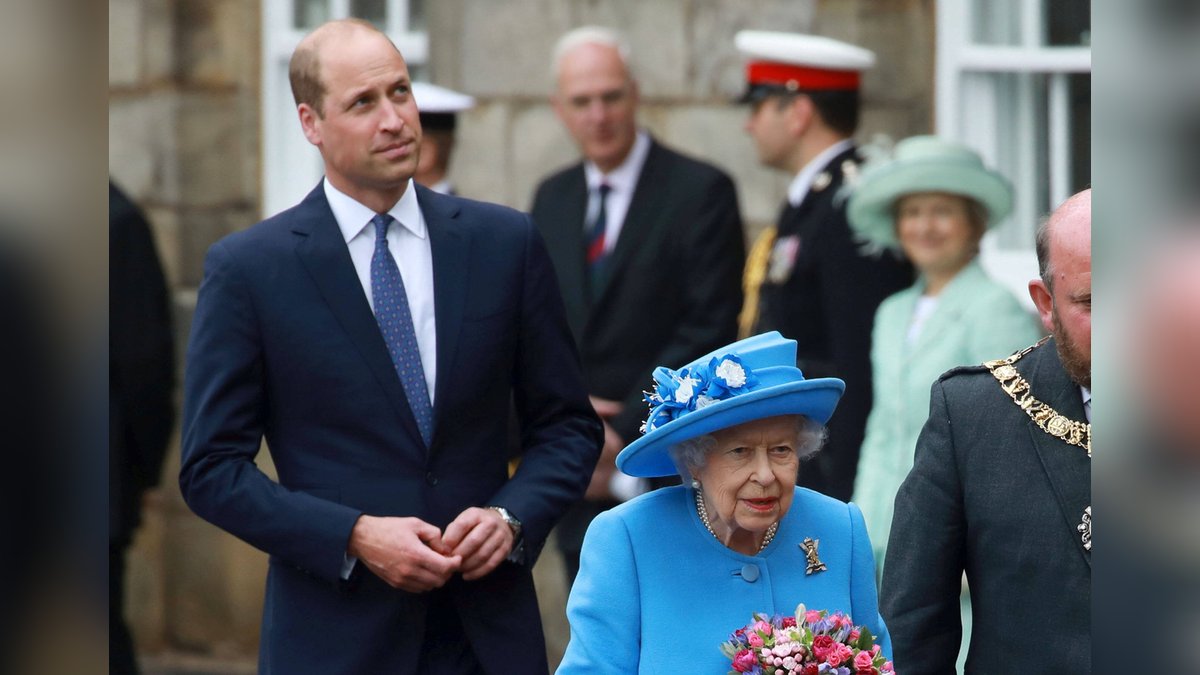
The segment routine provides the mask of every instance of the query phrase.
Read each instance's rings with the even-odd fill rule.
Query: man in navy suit
[[[723,170],[668,148],[638,126],[639,87],[629,62],[629,48],[620,35],[610,29],[591,26],[576,29],[559,38],[554,57],[555,89],[552,100],[557,115],[578,146],[583,159],[546,177],[537,188],[530,214],[544,237],[561,284],[568,318],[583,360],[585,377],[595,410],[605,422],[605,445],[584,501],[567,513],[557,531],[557,544],[564,560],[569,585],[574,581],[585,531],[596,515],[635,495],[640,486],[616,470],[615,459],[622,447],[638,438],[647,409],[642,393],[653,385],[647,376],[658,363],[685,363],[734,340],[742,297],[740,282],[744,258],[744,243],[735,184]]]
[[[264,673],[534,673],[548,670],[531,569],[546,536],[563,511],[583,494],[599,452],[603,431],[588,401],[551,263],[529,217],[502,207],[439,195],[412,183],[422,134],[405,61],[388,38],[366,22],[347,20],[325,24],[300,41],[289,71],[304,134],[321,152],[327,176],[301,204],[214,244],[208,254],[188,351],[181,488],[188,503],[200,516],[270,554],[259,669]],[[512,401],[521,427],[523,458],[510,478],[505,443]],[[253,463],[264,438],[278,472],[276,483]]]

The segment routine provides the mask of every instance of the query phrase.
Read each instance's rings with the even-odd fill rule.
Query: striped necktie
[[[601,183],[597,189],[599,203],[594,219],[586,230],[585,243],[585,258],[588,271],[589,293],[594,300],[604,281],[604,269],[607,256],[605,250],[607,218],[606,201],[611,189],[607,184]]]

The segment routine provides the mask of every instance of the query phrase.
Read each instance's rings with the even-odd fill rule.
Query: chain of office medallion
[[[1013,365],[1034,349],[1047,341],[1048,337],[1035,344],[1004,359],[991,360],[984,363],[1003,389],[1013,400],[1032,420],[1043,431],[1068,443],[1085,449],[1090,459],[1092,454],[1091,447],[1091,424],[1072,420],[1061,414],[1032,395],[1030,386]]]

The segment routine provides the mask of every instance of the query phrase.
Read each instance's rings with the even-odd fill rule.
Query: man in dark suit
[[[794,176],[776,227],[765,230],[752,247],[745,271],[746,305],[739,322],[743,337],[774,329],[798,342],[798,364],[807,378],[834,376],[846,381],[846,391],[829,426],[829,438],[825,450],[800,470],[799,483],[845,501],[851,498],[866,421],[872,401],[870,351],[874,314],[881,300],[913,283],[909,264],[853,238],[845,215],[846,191],[854,186],[861,159],[851,138],[859,123],[859,72],[874,64],[873,52],[823,37],[760,31],[741,31],[736,37],[737,48],[747,57],[747,90],[742,100],[753,107],[746,124],[762,163]]]
[[[208,254],[188,351],[181,488],[189,506],[206,519],[270,554],[259,666],[262,673],[545,673],[548,665],[530,568],[557,518],[585,489],[601,443],[601,428],[589,404],[549,259],[530,219],[510,209],[437,194],[413,183],[421,132],[405,61],[389,39],[365,21],[346,20],[327,23],[300,41],[289,70],[303,132],[321,152],[327,177],[301,204],[215,244]],[[511,402],[522,426],[523,461],[510,479],[505,442]],[[272,481],[253,464],[264,438],[274,460],[279,482]]]
[[[657,365],[687,362],[733,340],[741,298],[739,281],[745,254],[736,190],[730,178],[716,167],[678,154],[637,128],[638,86],[628,66],[628,49],[618,35],[607,29],[586,26],[562,36],[555,50],[556,89],[552,101],[559,117],[580,148],[584,160],[548,177],[537,188],[531,213],[545,239],[560,281],[570,324],[580,350],[592,403],[605,422],[606,444],[585,499],[565,517],[556,537],[572,582],[585,530],[596,514],[637,493],[640,487],[623,485],[624,476],[615,472],[615,455],[638,435],[647,411],[641,392],[651,387],[646,375]]]
[[[137,673],[133,643],[124,619],[124,584],[126,553],[141,519],[141,506],[144,493],[158,483],[175,419],[174,390],[174,345],[167,286],[148,222],[138,208],[110,181],[109,198],[109,437],[109,664],[111,673]]]
[[[1039,228],[1037,249],[1042,278],[1030,282],[1031,294],[1051,339],[1004,359],[949,371],[932,386],[930,415],[917,444],[914,466],[899,491],[882,584],[882,611],[892,636],[897,672],[953,673],[961,644],[960,591],[964,571],[971,595],[972,625],[966,670],[983,673],[1011,672],[1015,660],[1045,672],[1087,672],[1091,671],[1090,344],[1091,339],[1090,190],[1071,197]]]

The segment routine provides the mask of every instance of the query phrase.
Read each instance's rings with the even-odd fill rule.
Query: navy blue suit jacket
[[[480,581],[466,582],[456,575],[443,591],[457,610],[467,637],[482,664],[510,672],[545,672],[544,644],[531,574],[532,563],[557,518],[586,489],[603,435],[588,401],[551,263],[528,217],[507,208],[436,194],[417,185],[418,200],[427,223],[433,257],[437,355],[432,447],[424,444],[321,184],[301,204],[215,244],[209,251],[188,347],[181,487],[188,504],[199,515],[270,555],[259,672],[302,673],[414,672],[419,654],[429,596],[392,589],[359,565],[351,584],[339,578],[351,530],[360,514],[418,517],[442,529],[469,506],[500,505],[522,520],[526,557],[523,565],[505,563]],[[523,459],[510,479],[505,445],[511,400],[521,423]],[[278,472],[277,483],[253,463],[264,438]]]

